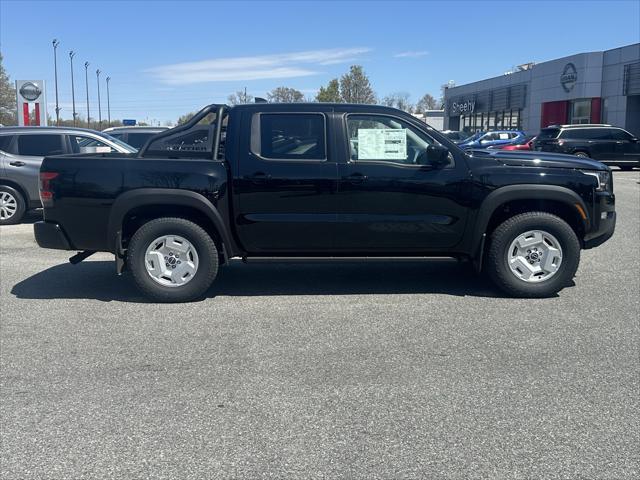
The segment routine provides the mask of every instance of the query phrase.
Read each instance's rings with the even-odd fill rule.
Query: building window
[[[571,104],[569,122],[572,124],[589,124],[591,121],[591,99],[581,99],[577,100],[573,100]]]

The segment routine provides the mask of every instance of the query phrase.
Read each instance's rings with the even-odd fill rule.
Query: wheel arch
[[[138,225],[131,219],[138,218],[150,219],[171,216],[175,216],[192,220],[207,230],[220,245],[220,251],[225,252],[225,256],[235,256],[239,249],[233,240],[220,212],[207,198],[197,192],[166,189],[149,188],[132,190],[124,193],[117,197],[110,211],[107,234],[108,245],[113,245],[115,254],[120,257],[123,253],[123,240],[131,233],[130,229]]]
[[[573,228],[581,242],[585,233],[589,231],[590,225],[589,211],[585,203],[577,193],[565,187],[550,185],[512,185],[498,188],[489,194],[481,204],[474,227],[471,253],[473,257],[481,257],[483,253],[484,238],[500,223],[513,215],[527,211],[543,211],[555,214],[564,220]]]

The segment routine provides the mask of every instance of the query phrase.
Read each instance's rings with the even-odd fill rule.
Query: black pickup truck
[[[611,169],[598,162],[566,155],[539,152],[463,151],[437,131],[402,111],[380,106],[337,104],[255,104],[235,106],[211,105],[200,111],[188,124],[157,134],[136,154],[82,154],[46,158],[42,165],[40,191],[45,220],[35,224],[35,237],[40,247],[81,251],[70,260],[75,263],[98,251],[114,253],[118,274],[128,268],[140,289],[157,301],[186,301],[201,297],[212,284],[220,266],[232,258],[271,257],[360,257],[445,256],[472,261],[477,271],[486,271],[499,287],[512,296],[541,297],[553,295],[569,283],[577,269],[581,250],[598,246],[613,235],[616,219]]]

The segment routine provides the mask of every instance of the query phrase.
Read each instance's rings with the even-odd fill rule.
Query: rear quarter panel
[[[110,154],[99,154],[95,155],[72,155],[53,159],[45,158],[41,171],[55,172],[60,174],[51,184],[54,195],[54,207],[44,209],[45,220],[59,223],[70,238],[74,247],[79,250],[112,251],[114,247],[108,240],[108,226],[111,207],[118,196],[131,190],[149,188],[180,189],[196,192],[206,197],[216,206],[226,194],[226,169],[224,163],[205,159],[195,159],[139,158],[134,155]]]

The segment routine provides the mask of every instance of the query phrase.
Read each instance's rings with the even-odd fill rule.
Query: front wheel
[[[587,152],[579,151],[577,152],[575,152],[574,155],[575,156],[582,158],[590,158],[589,154]]]
[[[497,227],[491,235],[486,264],[490,276],[496,285],[511,296],[520,297],[548,297],[554,295],[568,284],[574,276],[579,264],[580,254],[580,244],[574,231],[565,221],[554,215],[544,212],[528,212],[511,217]]]
[[[154,300],[162,302],[184,302],[193,300],[203,295],[215,279],[218,269],[218,252],[215,244],[210,235],[197,224],[182,218],[160,218],[147,222],[135,232],[129,244],[127,252],[127,261],[135,282],[142,292]]]

